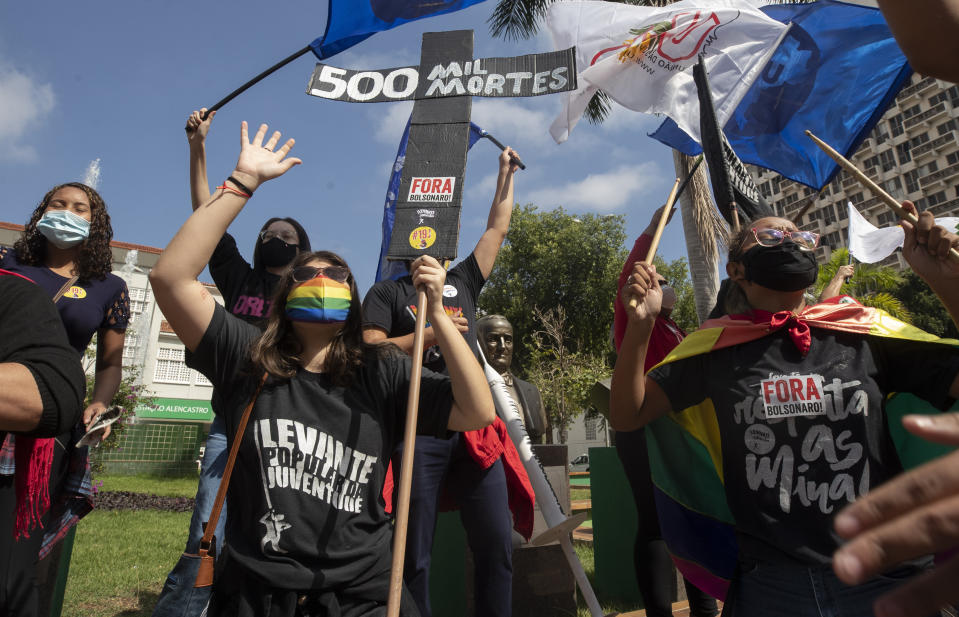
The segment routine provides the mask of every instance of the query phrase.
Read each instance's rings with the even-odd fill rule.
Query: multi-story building
[[[936,216],[957,216],[959,208],[959,86],[932,78],[914,74],[909,84],[903,88],[870,135],[851,159],[854,164],[897,200],[911,199],[919,210],[929,210]],[[848,173],[841,171],[818,195],[814,190],[784,178],[775,172],[750,166],[762,193],[780,216],[794,220],[801,229],[815,231],[821,235],[821,245],[816,255],[821,263],[829,259],[833,250],[848,245],[848,219],[847,202],[851,201],[864,217],[879,228],[894,225],[899,220],[892,210]],[[902,269],[906,265],[898,251],[881,263]]]
[[[113,273],[126,281],[130,296],[131,317],[124,343],[123,361],[125,371],[138,374],[138,380],[154,398],[152,406],[140,406],[135,409],[136,419],[133,425],[127,427],[117,450],[96,454],[111,471],[145,473],[181,473],[195,468],[200,446],[205,439],[213,414],[210,404],[212,385],[206,378],[185,365],[185,347],[164,319],[154,300],[147,277],[162,251],[158,248],[116,241],[111,242],[113,258]],[[13,246],[24,226],[0,221],[0,246]],[[94,362],[91,355],[83,360],[88,374],[92,374]],[[221,296],[214,286],[208,285],[215,300],[222,303]]]

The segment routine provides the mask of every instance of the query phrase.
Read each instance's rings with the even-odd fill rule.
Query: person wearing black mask
[[[258,234],[253,254],[252,267],[240,254],[234,237],[224,232],[207,265],[214,282],[224,299],[226,309],[235,316],[262,329],[269,315],[271,300],[277,285],[288,267],[299,254],[311,252],[310,240],[304,228],[293,218],[272,217],[266,221]],[[225,466],[228,454],[225,427],[221,415],[217,415],[211,425],[202,460],[200,478],[186,546],[186,553],[196,553],[203,530],[202,525],[209,517]],[[193,589],[197,563],[182,557],[168,576],[153,614],[157,617],[188,617],[200,615],[209,598],[210,589]],[[206,108],[193,112],[187,120],[187,137],[190,149],[190,175],[192,207],[194,211],[212,198],[207,178],[205,140],[216,112],[203,119]],[[214,534],[222,544],[224,537],[226,508],[225,503]],[[224,184],[232,190],[246,193],[246,188],[227,180]],[[210,404],[216,409],[221,397],[215,389]]]
[[[729,244],[727,316],[706,322],[647,374],[643,369],[653,325],[661,309],[662,292],[654,266],[636,263],[621,296],[629,319],[610,387],[611,422],[616,431],[637,429],[652,423],[653,442],[671,427],[682,425],[684,436],[696,435],[714,457],[706,470],[674,442],[674,450],[684,454],[681,464],[658,463],[684,477],[701,481],[690,493],[701,507],[710,488],[708,473],[721,480],[723,505],[731,522],[709,537],[729,540],[723,547],[683,556],[700,565],[708,557],[713,575],[729,579],[723,612],[742,617],[825,615],[871,616],[875,599],[931,565],[931,555],[907,562],[881,576],[857,578],[857,585],[846,585],[832,572],[832,557],[842,541],[833,530],[833,517],[843,508],[902,471],[895,409],[888,404],[891,393],[911,393],[943,411],[959,396],[959,350],[876,309],[836,299],[807,307],[803,295],[816,279],[818,234],[800,230],[788,220],[768,216],[743,229]],[[959,314],[959,295],[955,292],[959,266],[947,260],[949,246],[959,246],[957,235],[935,226],[931,213],[921,213],[918,227],[905,222],[904,258],[936,293],[954,318]],[[697,511],[704,520],[716,521],[708,504]],[[917,215],[914,205],[906,201],[902,208]]]

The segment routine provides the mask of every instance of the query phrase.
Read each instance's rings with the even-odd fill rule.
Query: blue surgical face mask
[[[75,246],[83,242],[89,235],[90,222],[83,218],[67,210],[53,210],[44,214],[37,224],[37,229],[52,243],[59,248],[63,249]]]

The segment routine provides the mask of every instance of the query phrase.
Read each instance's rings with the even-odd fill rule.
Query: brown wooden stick
[[[408,527],[415,441],[424,344],[427,306],[427,295],[425,290],[419,290],[417,300],[417,310],[412,353],[411,372],[404,437],[404,442],[397,499],[394,505],[395,518],[392,562],[387,610],[387,617],[399,617],[403,580],[405,549]]]
[[[733,222],[733,233],[738,234],[741,226],[739,216],[738,207],[735,201],[732,201],[729,206],[731,210]]]
[[[918,217],[903,208],[899,202],[885,191],[842,155],[816,136],[810,131],[806,129],[805,134],[812,139],[815,143],[844,169],[858,180],[863,186],[871,191],[890,207],[900,218],[918,226]],[[950,259],[959,263],[959,253],[952,247],[949,252]]]
[[[645,263],[651,263],[655,255],[663,232],[676,198],[678,189],[680,182],[680,178],[676,178],[662,213],[645,259]],[[630,299],[628,306],[635,309],[638,303],[635,297]]]

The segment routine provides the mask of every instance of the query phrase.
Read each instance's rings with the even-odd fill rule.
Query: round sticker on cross
[[[409,236],[409,242],[411,247],[415,249],[426,249],[433,245],[436,240],[436,233],[433,228],[426,226],[422,226],[414,229]]]

